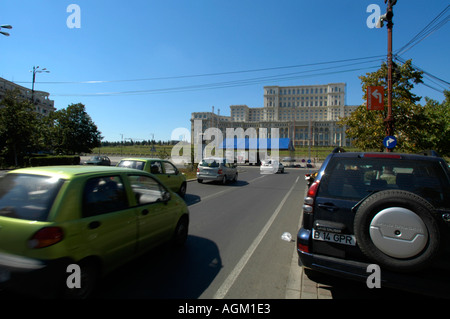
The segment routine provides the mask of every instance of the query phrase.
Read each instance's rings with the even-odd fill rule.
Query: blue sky
[[[37,73],[35,89],[49,92],[58,110],[72,103],[82,103],[107,141],[118,141],[122,138],[167,140],[176,128],[190,128],[191,112],[211,111],[212,106],[223,115],[229,115],[229,105],[245,104],[251,107],[263,107],[263,86],[268,85],[309,85],[343,82],[347,83],[347,105],[360,105],[363,94],[358,76],[376,70],[387,57],[387,28],[368,28],[367,20],[373,11],[367,12],[368,5],[374,4],[380,6],[382,15],[387,10],[383,0],[282,0],[278,1],[258,0],[130,0],[126,1],[104,0],[1,0],[0,5],[0,23],[13,25],[9,38],[0,34],[0,77],[31,88],[32,75],[29,71],[35,66],[49,69],[50,73]],[[448,6],[448,0],[399,0],[394,8],[394,26],[393,47],[395,51],[405,45]],[[450,24],[446,24],[400,55],[404,60],[413,58],[413,63],[434,76],[449,82]],[[417,95],[443,101],[442,83],[435,79],[426,79],[428,86],[420,85],[414,91]],[[80,10],[80,28],[69,28],[67,24],[75,12],[66,9],[72,4],[77,4]]]

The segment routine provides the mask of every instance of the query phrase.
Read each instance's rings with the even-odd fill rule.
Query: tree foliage
[[[33,111],[33,105],[28,101],[21,101],[18,99],[19,91],[8,91],[1,102],[0,113],[0,154],[4,159],[5,162],[11,165],[20,165],[25,154],[35,151],[39,147],[40,139],[39,117],[37,113]]]
[[[0,156],[5,165],[11,165],[18,166],[23,165],[23,158],[34,153],[43,151],[59,154],[78,154],[82,152],[89,152],[95,147],[99,146],[102,137],[95,124],[86,112],[83,104],[73,104],[64,109],[51,113],[47,116],[43,116],[34,111],[34,106],[30,101],[22,99],[18,90],[14,91],[8,91],[0,102]]]
[[[418,149],[433,149],[443,156],[450,156],[450,91],[444,91],[445,100],[441,103],[425,97],[426,104],[420,108],[422,121],[421,120],[421,125],[416,131],[416,141]]]
[[[449,155],[448,144],[449,106],[450,93],[446,92],[446,100],[442,104],[426,98],[427,103],[424,107],[417,103],[422,99],[411,92],[415,85],[422,82],[422,72],[414,69],[410,59],[402,65],[395,65],[393,76],[392,107],[392,113],[394,120],[394,134],[397,139],[396,151],[418,152],[424,149],[434,149],[444,155]],[[385,120],[387,116],[387,66],[384,62],[380,69],[360,77],[362,83],[363,99],[367,102],[367,86],[385,86],[385,107],[383,111],[368,111],[365,104],[360,106],[348,117],[341,119],[339,124],[347,127],[346,132],[347,136],[353,139],[354,145],[363,150],[377,150],[382,151],[384,147],[382,142],[386,134]]]
[[[85,110],[85,106],[81,103],[69,105],[66,109],[62,109],[50,114],[47,120],[51,134],[48,135],[49,143],[55,152],[63,154],[78,154],[84,152],[89,152],[95,147],[100,146],[101,136],[95,124]]]

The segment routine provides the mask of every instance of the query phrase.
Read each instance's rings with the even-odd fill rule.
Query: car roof
[[[435,156],[431,156],[416,154],[403,153],[385,152],[339,152],[337,153],[332,153],[332,157],[351,157],[370,158],[368,157],[377,158],[395,158],[399,159],[432,160],[441,160],[442,158]]]
[[[120,160],[122,161],[126,160],[131,161],[166,161],[168,160],[157,158],[135,158],[129,157],[131,158],[124,158]]]
[[[208,160],[212,160],[221,162],[225,160],[225,157],[221,157],[209,156],[211,157],[206,157],[202,158],[202,161]]]
[[[47,166],[24,168],[18,169],[8,172],[8,174],[23,174],[42,175],[56,177],[65,179],[69,179],[75,176],[80,175],[94,173],[110,173],[129,172],[129,168],[123,168],[112,166],[101,166],[79,165],[74,165],[72,166]]]

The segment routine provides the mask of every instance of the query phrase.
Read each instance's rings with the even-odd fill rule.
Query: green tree
[[[415,104],[422,99],[411,92],[415,84],[422,83],[422,72],[416,70],[412,67],[411,60],[407,60],[403,65],[399,66],[395,65],[393,79],[392,104],[392,112],[394,120],[394,134],[397,138],[397,149],[405,151],[416,151],[417,147],[417,129],[423,125],[423,114],[420,106]],[[365,150],[373,149],[382,151],[384,147],[382,143],[383,139],[386,135],[385,123],[384,121],[387,116],[387,89],[385,89],[385,109],[382,111],[368,111],[365,104],[358,107],[349,117],[341,119],[339,125],[347,125],[346,133],[348,137],[352,138],[356,147]],[[362,83],[363,99],[367,101],[367,86],[382,86],[387,87],[387,66],[384,62],[380,69],[372,73],[368,73],[364,76],[360,76]]]
[[[85,110],[85,106],[81,103],[69,105],[66,109],[59,110],[49,115],[47,122],[50,134],[48,134],[47,139],[55,152],[63,154],[78,154],[84,152],[90,152],[94,148],[100,146],[101,138],[101,132],[99,132],[97,127]]]
[[[419,149],[432,149],[438,152],[442,156],[450,156],[450,91],[444,91],[445,100],[441,103],[425,97],[426,104],[420,108],[421,114],[423,121],[419,131],[417,129],[416,136],[416,147]]]
[[[19,97],[20,92],[17,90],[6,92],[5,96],[1,102],[0,113],[0,152],[6,164],[18,166],[23,164],[23,157],[32,152],[39,150],[40,144],[40,122],[39,115],[34,110],[34,106],[30,101],[24,100]]]

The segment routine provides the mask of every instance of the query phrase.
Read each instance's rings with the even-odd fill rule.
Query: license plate
[[[342,234],[329,232],[319,231],[313,229],[313,239],[315,240],[324,241],[342,244],[355,246],[356,244],[356,240],[354,235]]]

